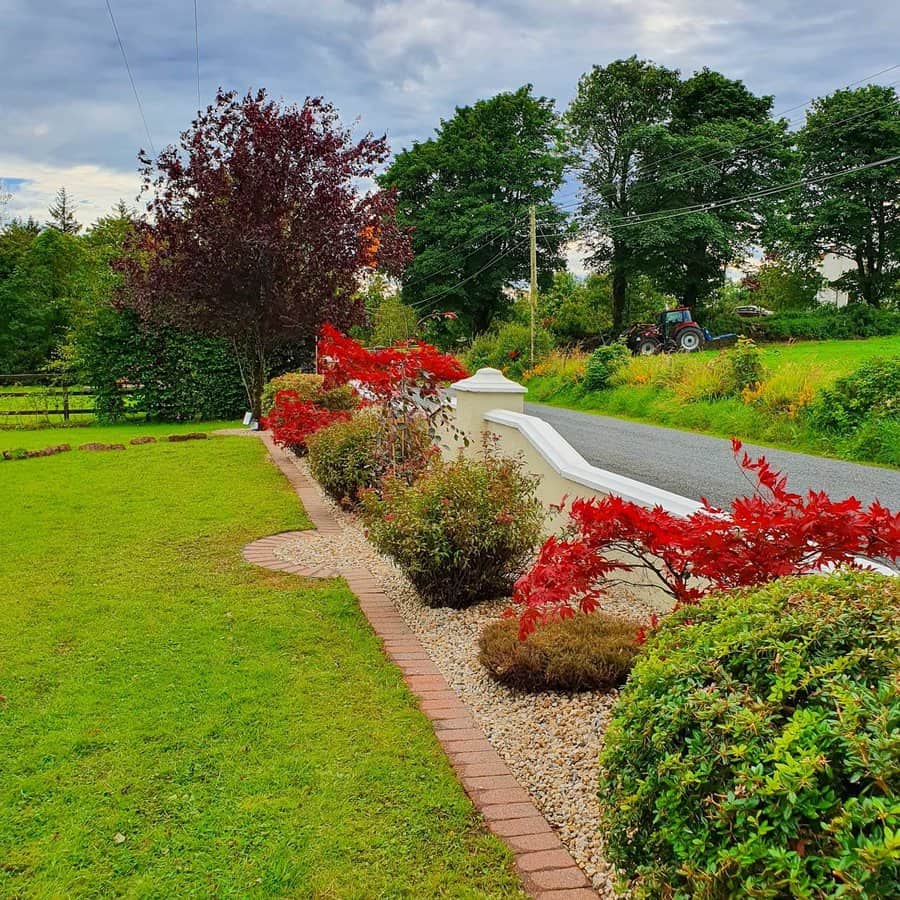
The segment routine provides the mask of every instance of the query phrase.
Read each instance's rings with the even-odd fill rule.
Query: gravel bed
[[[423,604],[413,587],[390,560],[381,556],[367,540],[359,521],[325,497],[341,526],[339,534],[308,533],[274,551],[281,559],[311,565],[345,562],[366,567],[388,595],[440,671],[469,708],[488,738],[603,897],[615,897],[612,885],[614,874],[603,855],[599,834],[597,799],[597,761],[602,735],[617,694],[588,692],[573,695],[547,692],[531,694],[514,691],[491,680],[478,661],[478,637],[485,624],[499,617],[508,601],[482,603],[466,610],[432,609]],[[631,619],[648,620],[653,609],[622,592],[603,603],[605,612],[626,614]],[[302,459],[295,459],[296,466],[317,486]]]

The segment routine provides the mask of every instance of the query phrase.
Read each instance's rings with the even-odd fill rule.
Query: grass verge
[[[6,498],[0,572],[0,896],[133,896],[500,897],[520,895],[507,850],[484,831],[398,672],[385,657],[343,582],[309,582],[248,566],[238,556],[245,541],[308,523],[295,497],[255,439],[219,438],[207,441],[140,446],[123,453],[78,453],[0,464],[0,488]],[[70,439],[66,432],[47,432],[47,444]],[[122,427],[119,439],[147,431]]]

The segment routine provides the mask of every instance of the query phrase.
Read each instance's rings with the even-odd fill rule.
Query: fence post
[[[70,410],[69,399],[68,386],[64,384],[63,387],[63,413],[64,421],[68,422],[70,417]]]

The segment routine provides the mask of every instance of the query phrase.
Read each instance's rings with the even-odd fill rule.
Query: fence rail
[[[66,423],[74,416],[87,416],[95,414],[94,406],[81,399],[95,396],[95,391],[88,386],[60,383],[60,377],[39,373],[19,373],[10,375],[0,374],[0,424],[21,417],[61,418]],[[134,392],[134,386],[123,386],[120,393],[127,395]]]

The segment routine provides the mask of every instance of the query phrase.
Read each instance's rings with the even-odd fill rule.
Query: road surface
[[[526,413],[546,420],[590,462],[598,467],[698,500],[703,495],[716,506],[727,507],[731,498],[747,494],[748,484],[733,458],[729,440],[537,404],[526,404]],[[745,444],[752,455],[764,454],[774,467],[788,475],[788,488],[800,493],[824,489],[836,500],[852,495],[867,504],[876,498],[892,510],[900,509],[900,471]]]

